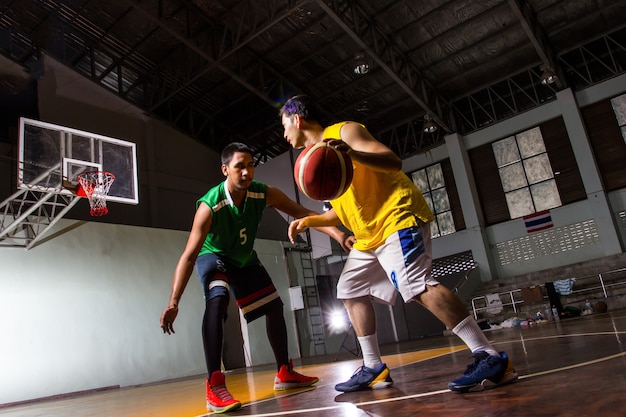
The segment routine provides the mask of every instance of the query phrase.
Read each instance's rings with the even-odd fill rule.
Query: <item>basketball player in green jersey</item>
[[[222,171],[226,180],[208,191],[197,203],[197,209],[188,241],[175,270],[169,303],[161,315],[161,327],[166,334],[174,333],[173,323],[177,315],[181,297],[195,265],[199,274],[205,297],[205,311],[202,328],[203,341],[208,374],[206,385],[207,409],[220,413],[239,408],[242,404],[232,396],[226,388],[224,375],[221,370],[223,335],[223,327],[231,290],[247,322],[265,315],[268,338],[275,356],[278,371],[274,383],[274,389],[280,390],[310,386],[317,382],[318,378],[301,375],[295,371],[288,355],[287,331],[283,314],[283,304],[267,272],[261,264],[253,247],[258,227],[266,206],[271,206],[295,218],[316,214],[291,200],[279,189],[253,180],[254,166],[252,151],[245,144],[233,143],[226,146],[221,155]],[[319,228],[343,245],[348,236],[335,227]]]
[[[349,380],[336,385],[335,389],[344,392],[386,387],[393,384],[389,369],[382,361],[377,338],[375,313],[372,301],[393,304],[398,291],[406,302],[415,301],[423,305],[466,343],[473,353],[474,361],[462,376],[447,385],[450,390],[458,392],[480,390],[489,385],[497,385],[515,380],[517,375],[505,352],[496,351],[458,297],[448,289],[432,278],[432,252],[429,222],[434,218],[421,193],[401,169],[402,162],[389,148],[374,138],[363,125],[353,122],[342,122],[324,128],[319,122],[320,117],[308,96],[297,96],[287,101],[280,110],[285,139],[296,149],[327,140],[330,145],[347,152],[352,158],[354,169],[352,184],[343,195],[331,201],[332,208],[325,213],[294,220],[289,227],[290,240],[310,227],[335,226],[342,224],[355,234],[350,240],[352,245],[337,286],[337,297],[343,300],[362,349],[364,363]]]

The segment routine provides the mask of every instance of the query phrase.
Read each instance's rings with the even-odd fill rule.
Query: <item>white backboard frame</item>
[[[116,176],[106,200],[128,204],[139,204],[136,144],[131,142],[80,130],[26,118],[20,118],[19,132],[18,179],[18,188],[70,195],[71,191],[64,187],[64,181],[75,184],[79,173],[92,170],[112,172]]]

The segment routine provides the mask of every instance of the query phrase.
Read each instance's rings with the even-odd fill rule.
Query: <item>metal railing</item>
[[[579,289],[574,289],[565,296],[570,297],[584,294],[597,293],[600,289],[604,298],[609,298],[609,289],[622,286],[626,288],[626,268],[620,268],[614,270],[606,271],[596,274],[579,277],[575,277],[575,282],[574,287],[582,287]],[[508,291],[497,293],[501,303],[497,305],[497,308],[512,307],[514,313],[518,313],[518,306],[525,303],[521,296],[521,289],[516,289]],[[478,321],[478,312],[493,311],[496,306],[491,306],[487,305],[487,295],[473,297],[471,301],[474,318]],[[534,284],[543,287],[543,284]],[[547,299],[547,295],[542,298]]]
[[[521,298],[521,289],[517,289],[506,292],[497,293],[498,297],[499,295],[500,303],[495,306],[491,306],[487,305],[487,300],[486,295],[474,297],[471,301],[474,318],[478,321],[478,313],[484,311],[490,312],[495,310],[493,309],[503,309],[506,307],[510,306],[513,308],[513,312],[517,314],[517,305],[522,304],[524,302]],[[481,302],[486,306],[482,307],[476,307],[477,302]],[[502,302],[503,296],[507,298],[507,302]],[[519,293],[520,295],[518,299],[515,298],[515,294]]]

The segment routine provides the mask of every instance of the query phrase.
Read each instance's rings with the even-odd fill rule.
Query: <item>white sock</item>
[[[500,356],[498,352],[493,347],[489,342],[484,333],[480,328],[472,316],[468,316],[454,327],[452,330],[468,347],[472,353],[483,350],[492,356]]]
[[[376,369],[382,363],[382,359],[380,355],[379,346],[376,333],[366,336],[362,336],[358,337],[359,344],[360,344],[363,357],[364,366],[372,369]]]

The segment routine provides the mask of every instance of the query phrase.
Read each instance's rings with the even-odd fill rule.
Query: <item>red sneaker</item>
[[[241,407],[241,402],[233,398],[232,396],[226,387],[224,374],[220,371],[215,371],[211,374],[211,378],[206,380],[206,398],[207,402],[206,405],[207,410],[213,411],[216,413],[221,413],[237,409]]]
[[[318,382],[320,378],[305,376],[293,370],[293,364],[291,359],[288,365],[282,365],[275,378],[274,385],[274,390],[282,390],[306,387],[310,386]]]

